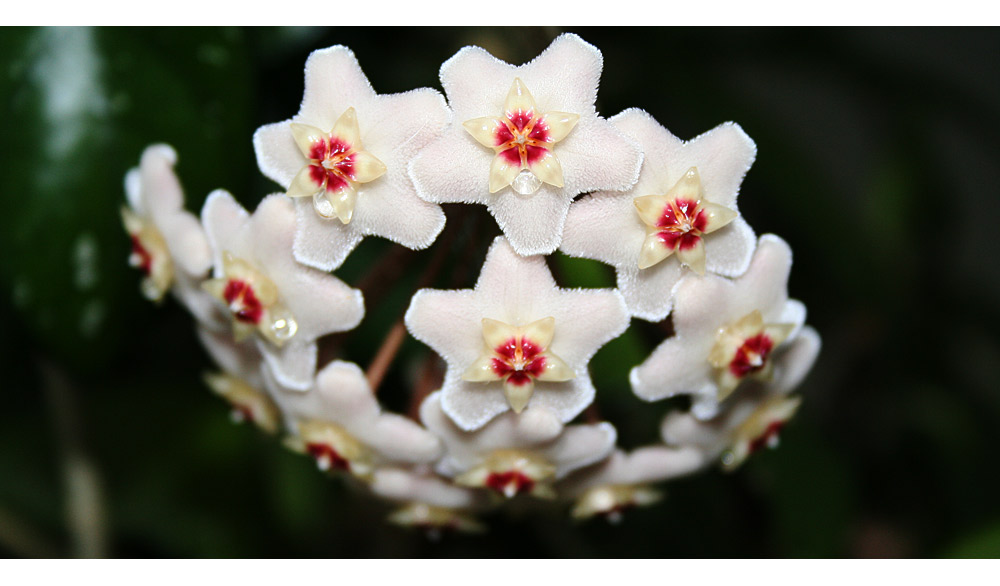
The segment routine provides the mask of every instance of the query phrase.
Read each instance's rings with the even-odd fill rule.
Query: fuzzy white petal
[[[360,130],[361,148],[385,165],[386,172],[372,182],[355,184],[357,199],[350,223],[320,218],[307,200],[299,202],[299,229],[295,239],[295,254],[299,262],[326,271],[337,268],[364,236],[380,236],[414,249],[427,248],[444,227],[445,217],[439,207],[419,199],[408,175],[409,162],[418,151],[440,134],[451,118],[443,97],[435,90],[423,88],[400,94],[376,95],[362,72],[353,54],[345,47],[333,47],[312,53],[307,63],[305,96],[299,113],[291,120],[260,127],[253,138],[261,171],[287,189],[295,175],[308,163],[292,137],[290,122],[307,124],[327,132],[348,108],[354,108]]]
[[[634,142],[597,115],[594,103],[603,62],[599,51],[575,35],[559,36],[536,60],[519,66],[504,63],[477,47],[465,47],[441,67],[441,80],[454,114],[452,128],[418,155],[410,167],[410,174],[421,197],[432,202],[486,203],[518,254],[549,254],[559,245],[569,202],[582,191],[598,189],[626,189],[637,179],[643,155]],[[552,149],[563,175],[563,187],[544,186],[532,195],[522,196],[506,187],[493,194],[489,194],[489,172],[495,154],[475,140],[461,125],[465,121],[502,114],[510,86],[518,78],[534,97],[539,115],[549,112],[563,112],[580,116],[576,126]]]
[[[602,345],[621,334],[628,327],[628,314],[620,294],[614,290],[565,290],[557,287],[542,257],[520,257],[503,238],[498,238],[491,247],[474,290],[452,291],[421,290],[415,295],[405,317],[406,325],[414,337],[430,346],[447,361],[448,369],[442,388],[444,409],[465,430],[475,430],[510,407],[502,393],[502,382],[468,382],[462,380],[462,374],[479,359],[484,347],[482,339],[482,319],[486,318],[512,325],[526,325],[543,318],[554,317],[555,331],[550,350],[564,361],[576,374],[576,378],[563,382],[536,381],[531,403],[552,410],[560,420],[567,421],[579,414],[593,399],[594,391],[585,365]]]
[[[791,265],[791,250],[784,241],[774,235],[763,235],[760,240],[750,266],[744,275],[734,281],[714,276],[683,278],[676,288],[673,321],[676,335],[660,344],[643,364],[632,370],[630,377],[634,392],[643,399],[652,401],[678,394],[692,394],[696,396],[695,408],[700,418],[714,416],[717,390],[707,358],[714,343],[717,330],[756,310],[760,311],[766,323],[791,323],[798,329],[805,317],[804,306],[797,302],[787,302],[787,280]]]

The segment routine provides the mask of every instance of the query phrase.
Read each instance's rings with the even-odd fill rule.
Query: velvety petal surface
[[[566,382],[536,381],[531,403],[552,410],[561,421],[568,421],[580,413],[593,398],[594,391],[586,369],[587,363],[600,346],[624,332],[628,325],[628,315],[620,295],[614,290],[570,290],[558,288],[542,257],[520,257],[503,238],[498,238],[491,247],[474,290],[455,291],[421,290],[413,297],[405,318],[406,324],[412,335],[432,348],[446,360],[448,368],[442,390],[444,409],[463,429],[473,430],[510,408],[502,392],[502,382],[469,382],[461,380],[463,373],[480,358],[484,348],[482,319],[486,318],[513,325],[525,325],[550,316],[555,319],[555,332],[550,350],[576,372],[576,377]]]
[[[300,262],[325,271],[336,269],[364,236],[377,235],[414,249],[429,247],[443,228],[446,219],[440,208],[417,197],[415,189],[407,174],[407,166],[417,152],[441,133],[452,117],[443,97],[435,90],[423,88],[400,94],[376,95],[351,52],[342,46],[312,53],[307,62],[305,96],[299,113],[290,120],[261,127],[253,137],[259,165],[263,173],[287,189],[307,161],[292,136],[291,123],[305,124],[327,133],[347,108],[354,108],[360,131],[359,140],[365,152],[385,166],[385,173],[372,181],[355,184],[356,204],[349,224],[345,224],[336,218],[322,218],[315,212],[310,197],[297,198],[299,227],[295,240],[295,255]]]
[[[597,192],[572,204],[567,216],[561,249],[569,255],[598,260],[615,266],[618,274],[618,284],[633,316],[652,321],[661,321],[672,311],[674,286],[689,271],[680,264],[684,259],[674,254],[648,268],[640,269],[640,254],[648,232],[633,203],[636,197],[666,194],[692,166],[697,168],[705,200],[736,210],[736,197],[743,177],[753,161],[756,151],[753,141],[734,123],[726,123],[686,143],[675,137],[642,110],[630,109],[610,119],[611,125],[640,144],[645,156],[642,171],[633,187],[627,193]],[[746,271],[755,245],[754,233],[743,219],[738,218],[727,226],[703,236],[707,271],[734,278]]]
[[[452,127],[417,156],[409,168],[420,197],[432,202],[486,203],[516,251],[523,255],[551,253],[559,244],[567,207],[574,197],[584,191],[599,189],[626,189],[636,181],[642,161],[642,152],[634,142],[597,115],[594,103],[603,62],[600,52],[575,35],[566,34],[559,37],[535,60],[520,66],[505,64],[478,47],[465,47],[441,67],[441,80],[454,114]],[[516,78],[520,80],[533,97],[538,113],[561,112],[580,116],[571,131],[556,128],[560,139],[551,152],[556,159],[544,169],[537,163],[536,175],[561,187],[546,184],[532,195],[520,195],[507,186],[491,194],[489,176],[495,157],[491,149],[483,146],[462,127],[462,122],[499,116],[504,112],[509,89]]]

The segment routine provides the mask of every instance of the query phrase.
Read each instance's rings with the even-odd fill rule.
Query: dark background
[[[176,148],[189,208],[197,212],[210,189],[225,186],[249,207],[278,188],[259,175],[250,138],[256,126],[292,117],[301,98],[304,60],[312,50],[340,43],[352,47],[378,93],[438,85],[438,66],[465,44],[479,44],[508,62],[522,63],[546,48],[558,29],[5,29],[0,37],[0,356],[0,554],[15,556],[515,556],[519,557],[1000,556],[1000,506],[996,449],[1000,446],[998,213],[1000,176],[1000,34],[994,30],[852,29],[587,29],[575,31],[603,51],[605,65],[597,110],[606,116],[640,106],[683,139],[734,119],[757,141],[759,156],[743,185],[739,208],[758,233],[775,232],[790,242],[796,258],[789,293],[805,302],[825,347],[803,390],[804,406],[776,449],[754,457],[734,475],[713,471],[669,484],[664,503],[629,514],[621,525],[570,522],[561,508],[523,509],[486,517],[493,531],[481,537],[449,536],[437,544],[381,521],[388,507],[316,472],[313,464],[248,426],[232,426],[225,407],[199,380],[210,364],[195,339],[192,320],[171,299],[158,308],[141,298],[118,215],[124,174],[149,142],[168,142]],[[629,448],[656,440],[657,421],[672,403],[643,404],[628,390],[627,373],[662,337],[655,327],[636,320],[626,336],[606,346],[591,363],[600,408]],[[367,283],[368,317],[343,345],[343,356],[364,366],[405,304],[432,251],[404,256],[406,270],[392,286]],[[410,338],[379,395],[387,407],[406,412],[413,368],[424,360],[426,349]],[[564,285],[613,285],[609,266],[557,256],[550,262]],[[497,227],[485,212],[448,207],[462,247],[475,235],[484,246]],[[353,285],[393,246],[369,238],[337,274]],[[470,286],[478,269],[460,266],[441,275],[434,286]],[[471,264],[455,253],[448,266]]]

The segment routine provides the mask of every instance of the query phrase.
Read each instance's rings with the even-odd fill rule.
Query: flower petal
[[[351,252],[363,238],[361,231],[354,228],[361,218],[355,217],[351,224],[345,225],[338,219],[324,219],[315,211],[313,200],[301,198],[295,200],[297,224],[293,249],[295,258],[298,262],[325,272],[331,271],[339,267]]]
[[[288,125],[294,141],[300,152],[306,160],[313,159],[313,151],[317,143],[325,143],[328,137],[327,132],[317,127],[305,124],[292,122]]]
[[[258,166],[264,175],[284,188],[288,187],[295,176],[308,162],[297,144],[291,131],[290,120],[262,126],[256,130],[253,136],[253,144]]]
[[[531,399],[534,389],[534,383],[530,377],[525,377],[522,381],[513,377],[508,377],[503,383],[504,395],[511,409],[516,413],[521,413],[528,404]]]
[[[175,213],[183,207],[183,191],[174,169],[177,162],[177,155],[173,148],[165,144],[155,144],[146,148],[141,156],[139,169],[141,206],[133,206],[138,212],[146,214],[157,224],[163,215]]]
[[[573,195],[583,192],[603,190],[623,191],[632,187],[638,178],[643,159],[642,149],[636,142],[611,125],[607,120],[597,117],[581,117],[576,129],[555,146],[555,152],[560,161],[565,179],[565,191]]]
[[[730,223],[738,216],[738,212],[726,207],[704,200],[703,199],[700,205],[705,211],[706,217],[706,225],[703,231],[706,234],[711,233]]]
[[[201,212],[201,218],[213,255],[214,277],[221,277],[223,263],[222,255],[226,247],[230,245],[236,238],[237,233],[245,226],[249,218],[249,214],[226,190],[215,190],[208,195]]]
[[[287,197],[296,198],[304,197],[311,198],[325,188],[325,181],[317,182],[315,177],[320,176],[325,178],[325,174],[317,175],[314,171],[314,166],[307,165],[302,167],[292,180],[286,193]]]
[[[456,509],[475,508],[486,504],[481,493],[454,485],[434,475],[396,468],[380,468],[375,470],[371,488],[374,493],[384,498],[405,502],[417,502],[435,506]]]
[[[325,128],[333,128],[336,118],[343,114],[345,106],[360,107],[375,98],[375,93],[352,51],[346,47],[338,45],[310,53],[305,65],[305,87],[299,117],[304,119],[313,120],[313,124]]]
[[[775,357],[773,379],[769,386],[773,392],[786,394],[797,388],[810,371],[818,355],[821,344],[819,335],[813,328],[806,326],[801,329],[797,337],[782,348],[781,353]]]
[[[267,341],[259,337],[254,337],[254,343],[264,357],[265,361],[276,381],[280,386],[292,391],[305,392],[312,388],[316,369],[318,348],[315,339],[303,338],[299,340],[297,336],[279,348]]]
[[[562,141],[579,122],[580,115],[575,113],[561,112],[552,111],[544,114],[542,122],[548,129],[548,138],[549,142],[557,142]]]
[[[490,382],[502,379],[496,372],[493,365],[493,358],[488,355],[483,355],[465,370],[462,376],[462,380],[470,382]]]
[[[615,428],[609,423],[604,422],[596,424],[583,425],[579,424],[567,426],[555,442],[538,451],[557,466],[556,477],[561,479],[574,470],[594,463],[607,457],[613,450],[617,436]]]
[[[543,182],[554,186],[560,189],[564,184],[562,168],[557,157],[549,150],[544,150],[540,156],[529,164],[529,168],[536,177]]]
[[[525,338],[529,340],[543,349],[546,349],[550,346],[555,333],[555,318],[550,316],[532,322],[521,327],[522,331]]]
[[[431,203],[474,203],[485,204],[492,200],[489,189],[489,184],[486,178],[495,156],[493,152],[482,147],[462,128],[456,125],[442,136],[429,144],[413,159],[409,166],[409,175],[413,182],[419,197]]]
[[[330,135],[340,139],[348,144],[355,149],[361,149],[361,130],[358,126],[358,113],[353,106],[344,111],[333,125],[333,130],[330,131]]]
[[[496,155],[491,162],[489,172],[489,190],[491,194],[495,193],[510,185],[521,169],[520,163],[516,164],[512,164],[505,156],[500,155]]]
[[[704,238],[698,237],[693,243],[687,246],[682,245],[677,248],[677,259],[698,275],[704,275],[706,260]]]
[[[676,250],[672,247],[668,247],[656,233],[652,233],[647,235],[643,242],[637,265],[639,269],[644,270],[656,265],[673,254]]]
[[[500,321],[488,318],[482,318],[482,324],[483,338],[487,348],[491,351],[503,345],[510,340],[517,337],[517,327],[505,323]]]
[[[500,192],[488,206],[514,250],[520,255],[526,256],[551,253],[558,247],[570,202],[560,190],[543,184],[536,193],[527,197],[523,197],[511,191]]]
[[[560,382],[569,380],[576,377],[576,373],[559,357],[548,352],[545,356],[544,371],[537,376],[538,380],[543,381]]]
[[[752,229],[743,218],[737,217],[734,221],[717,231],[705,237],[706,269],[710,272],[728,277],[738,277],[747,271],[756,246],[756,237]]]
[[[503,125],[502,121],[495,117],[488,116],[471,119],[463,122],[462,125],[471,136],[482,145],[491,148],[499,145],[496,136],[497,128]]]
[[[504,113],[527,112],[536,112],[537,108],[535,102],[528,89],[520,78],[515,78],[508,93],[504,103]]]

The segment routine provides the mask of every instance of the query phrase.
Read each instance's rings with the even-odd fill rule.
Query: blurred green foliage
[[[204,389],[198,376],[210,366],[195,340],[190,318],[171,301],[154,308],[141,299],[118,216],[124,174],[149,142],[166,142],[176,147],[189,208],[197,211],[209,190],[225,186],[249,207],[277,188],[258,173],[250,140],[256,126],[293,116],[301,99],[303,63],[311,50],[339,43],[350,46],[379,93],[438,86],[437,67],[464,44],[479,44],[511,63],[531,59],[560,31],[550,29],[6,29],[0,39],[0,96],[5,130],[0,135],[0,337],[5,379],[0,429],[0,552],[12,555],[70,554],[62,466],[68,449],[55,422],[68,409],[46,384],[53,371],[71,380],[74,449],[89,453],[102,480],[112,556],[657,556],[1000,556],[1000,486],[993,447],[1000,444],[1000,395],[995,372],[1000,360],[1000,262],[996,225],[1000,217],[1000,79],[993,57],[1000,52],[1000,34],[992,30],[601,29],[576,31],[603,51],[605,68],[597,109],[607,116],[639,106],[684,139],[729,120],[737,120],[758,143],[758,160],[743,184],[740,209],[758,233],[776,232],[791,243],[796,259],[789,292],[806,303],[825,347],[804,388],[804,407],[777,450],[756,456],[734,475],[710,472],[670,484],[665,503],[628,515],[620,526],[572,523],[559,511],[531,507],[488,519],[491,534],[433,542],[381,522],[388,507],[316,472],[311,464],[248,427],[231,426],[224,406]],[[645,404],[630,394],[626,375],[663,337],[658,327],[634,319],[632,330],[600,351],[592,363],[600,410],[618,426],[623,446],[652,441],[667,403]],[[383,294],[342,354],[364,366],[407,302],[429,253],[411,253],[396,286]],[[449,266],[477,264],[496,225],[482,210],[451,206],[449,221],[462,217]],[[379,396],[390,409],[407,411],[409,376],[427,349],[410,339]],[[556,255],[549,262],[565,286],[610,286],[615,279],[607,266]],[[369,238],[337,274],[352,284],[394,246]],[[469,287],[477,271],[475,267],[439,278],[434,286]]]

